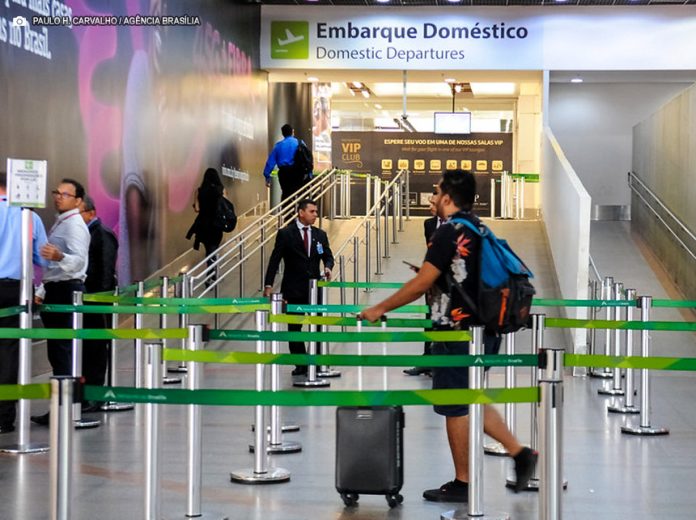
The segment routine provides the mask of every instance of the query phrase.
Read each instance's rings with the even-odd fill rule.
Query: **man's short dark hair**
[[[301,199],[298,203],[298,212],[301,210],[306,210],[306,209],[308,205],[312,205],[317,206],[317,202],[312,199],[306,198],[305,199]]]
[[[7,173],[4,171],[0,170],[0,187],[5,188],[7,187]]]
[[[476,182],[475,177],[471,172],[458,169],[456,170],[447,170],[443,175],[440,184],[441,193],[449,195],[453,202],[459,209],[466,210],[471,210],[475,199],[476,191]]]
[[[75,188],[75,196],[84,200],[85,194],[85,189],[82,184],[75,180],[70,178],[63,178],[61,181],[62,184],[72,184]]]
[[[284,124],[281,128],[281,132],[284,137],[288,137],[292,135],[293,131],[293,127],[289,124]]]
[[[83,199],[84,212],[85,211],[96,211],[96,207],[95,206],[94,201],[91,196],[87,195],[85,195]]]

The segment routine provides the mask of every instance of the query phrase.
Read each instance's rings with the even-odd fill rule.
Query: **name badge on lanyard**
[[[320,255],[324,254],[323,253],[323,247],[321,243],[319,242],[318,241],[316,245],[317,253]]]

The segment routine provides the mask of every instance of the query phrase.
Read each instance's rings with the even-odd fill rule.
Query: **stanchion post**
[[[260,267],[259,271],[260,275],[260,285],[259,290],[262,291],[264,287],[265,283],[264,279],[265,275],[264,267],[266,264],[265,243],[266,239],[266,231],[265,224],[262,224],[260,231]],[[333,193],[334,201],[332,205],[332,213],[335,213],[335,184],[331,186],[333,186]],[[332,218],[335,218],[335,214],[334,214]]]
[[[295,453],[301,451],[302,448],[300,443],[294,442],[283,441],[282,437],[281,414],[279,405],[272,405],[270,411],[270,441],[267,448],[268,453]],[[283,298],[281,293],[273,293],[271,296],[271,315],[278,315],[283,313]],[[271,391],[276,392],[280,390],[280,376],[279,365],[273,364],[271,367]],[[271,340],[271,354],[279,354],[279,341],[275,340]],[[270,325],[272,332],[279,332],[279,324],[274,321]]]
[[[190,404],[187,408],[187,502],[185,517],[201,517],[201,498],[202,478],[201,474],[202,452],[201,417],[200,405]],[[192,352],[202,351],[204,339],[204,325],[188,325],[187,349]],[[187,365],[187,390],[192,391],[198,390],[200,386],[200,371],[196,362],[190,361]]]
[[[628,367],[625,372],[625,384],[624,401],[623,405],[613,406],[608,406],[607,409],[609,413],[631,414],[635,414],[639,413],[639,409],[634,405],[634,392],[635,388],[634,381],[634,370]],[[626,356],[630,357],[633,356],[633,331],[630,329],[625,330]],[[636,289],[626,289],[626,300],[636,302]],[[625,321],[633,321],[633,306],[627,306],[625,312]]]
[[[181,378],[168,376],[167,362],[164,362],[160,364],[162,369],[161,382],[163,384],[176,384],[181,383]],[[162,276],[161,279],[160,294],[161,298],[169,298],[170,281],[168,276]],[[169,314],[160,314],[160,329],[165,330],[169,328]],[[167,339],[162,339],[162,347],[165,349],[169,347],[169,343]],[[217,313],[216,316],[216,322],[217,320]]]
[[[406,220],[410,222],[410,171],[406,170],[406,195],[405,193],[406,199]]]
[[[555,348],[545,348],[541,350],[540,361],[540,395],[541,399],[539,405],[541,418],[540,439],[540,459],[539,516],[540,520],[562,520],[562,492],[563,486],[562,463],[563,395],[563,349]]]
[[[244,259],[244,235],[240,235],[239,240],[239,296],[242,297],[244,296],[244,284],[245,278],[243,257]]]
[[[143,375],[144,371],[143,363],[144,361],[143,340],[136,338],[134,341],[134,388],[142,388],[144,379]],[[136,330],[140,330],[143,329],[143,314],[139,313],[136,313],[134,319],[134,325]],[[138,281],[137,285],[136,295],[139,299],[144,297],[144,281]],[[140,306],[142,304],[136,304],[136,306]]]
[[[600,296],[602,300],[612,300],[613,286],[614,281],[612,276],[606,276],[602,282],[601,289],[601,294]],[[611,373],[608,369],[602,368],[601,370],[593,369],[589,372],[590,377],[608,379],[612,377]],[[604,355],[611,355],[611,330],[605,329],[605,340]],[[607,305],[606,310],[606,319],[611,320],[613,316],[613,308]]]
[[[621,369],[617,367],[613,369],[613,375],[611,385],[607,387],[598,389],[598,395],[619,396],[625,395],[621,385],[622,383],[622,378]],[[621,330],[615,328],[612,335],[613,337],[613,356],[621,356]],[[622,300],[623,284],[619,282],[614,282],[612,289],[612,295],[614,300]],[[612,314],[615,320],[618,320],[620,313],[620,307],[614,307]]]
[[[640,373],[641,377],[640,425],[636,427],[632,426],[625,426],[620,429],[623,433],[635,435],[653,436],[669,434],[669,430],[665,428],[652,427],[650,419],[650,375],[648,369],[641,369]],[[650,310],[652,306],[652,296],[643,296],[638,298],[638,304],[641,310],[641,321],[646,322],[650,321]],[[643,329],[640,334],[641,348],[641,357],[648,358],[650,354],[650,338],[647,330]]]
[[[82,339],[76,338],[72,338],[72,351],[71,376],[77,379],[82,378]],[[74,403],[73,417],[75,429],[85,429],[98,427],[101,423],[98,419],[82,419],[82,403],[78,401]],[[83,330],[83,316],[82,311],[74,310],[72,317],[72,324],[73,330]],[[72,303],[74,307],[83,306],[83,293],[80,291],[74,291],[72,297]]]
[[[359,237],[355,236],[353,238],[353,282],[359,282],[359,270],[360,264],[359,260],[360,248],[360,242]],[[354,305],[358,305],[359,301],[359,289],[356,285],[353,289],[353,301]]]
[[[21,213],[21,271],[19,304],[25,306],[19,317],[20,329],[27,330],[32,328],[33,315],[32,311],[33,297],[33,264],[32,260],[33,242],[33,223],[32,210],[28,208],[22,208]],[[16,454],[24,454],[45,452],[49,450],[49,445],[44,443],[31,443],[30,436],[31,401],[27,399],[19,399],[17,406],[17,415],[18,443],[0,446],[0,452]],[[26,385],[32,383],[32,340],[28,338],[19,338],[18,385]]]
[[[341,372],[327,365],[321,365],[318,370],[317,374],[319,377],[326,378],[341,377]],[[319,343],[319,353],[323,355],[330,355],[330,346],[329,342],[325,341]],[[327,305],[329,302],[329,288],[325,286],[321,288],[322,297],[321,301],[323,305]],[[345,305],[345,287],[340,287],[341,295],[341,305]],[[343,254],[339,259],[339,268],[343,269],[345,268],[340,266],[345,263]],[[320,334],[323,331],[328,329],[328,325],[320,329]],[[340,281],[346,281],[343,276]],[[341,328],[345,333],[345,326]],[[319,314],[323,316],[324,312]]]
[[[403,176],[399,179],[398,196],[398,207],[399,233],[404,231],[403,221],[404,205],[404,183]]]
[[[329,381],[317,378],[317,367],[314,363],[307,366],[307,376],[302,380],[294,381],[292,386],[301,387],[325,387],[330,385]],[[316,306],[318,303],[318,297],[319,291],[317,279],[309,279],[309,285],[310,305]],[[317,343],[314,339],[309,342],[309,354],[313,356],[317,354]],[[310,323],[309,328],[313,338],[317,336],[317,325]],[[309,316],[317,316],[317,312],[311,312]]]
[[[182,298],[190,298],[190,290],[189,275],[186,273],[181,273],[181,280],[179,283],[179,289],[178,296]],[[179,328],[186,329],[188,326],[188,314],[182,312],[179,316]],[[187,373],[187,364],[184,362],[180,362],[178,367],[170,368],[168,372],[183,373]],[[187,340],[185,337],[180,343],[181,350],[187,350]]]
[[[144,500],[145,520],[160,520],[160,472],[159,405],[152,402],[144,403],[145,413],[144,447],[145,469],[145,491]],[[149,389],[159,389],[162,371],[162,343],[153,342],[145,345],[147,364],[145,387]]]
[[[371,279],[371,225],[369,219],[366,219],[365,224],[365,280],[368,285]],[[370,291],[368,287],[366,287],[365,292],[369,292]]]
[[[50,485],[50,520],[69,520],[71,516],[72,447],[73,425],[73,404],[78,379],[71,376],[58,376],[51,378],[51,394],[50,415],[52,419],[50,423],[50,458],[49,463]]]
[[[117,349],[118,343],[116,338],[112,338],[109,347],[109,358],[107,376],[107,386],[112,387],[117,386]],[[130,403],[122,403],[113,401],[106,402],[100,407],[102,411],[110,412],[111,411],[126,411],[134,409],[134,405]],[[111,327],[117,330],[119,323],[119,314],[115,312],[111,316]],[[114,296],[118,298],[119,294],[119,287],[114,288]],[[117,308],[119,302],[114,302],[114,308]]]
[[[390,240],[389,236],[390,234],[389,218],[390,200],[390,191],[387,187],[384,194],[384,219],[383,223],[384,237],[384,251],[383,258],[389,258],[390,256],[389,246]]]
[[[495,218],[496,207],[495,192],[496,192],[495,187],[496,182],[495,178],[491,178],[490,181],[490,218]]]
[[[381,229],[381,210],[382,206],[381,191],[381,180],[376,178],[375,183],[375,234],[376,268],[375,275],[382,275],[382,246],[381,242],[382,238]]]
[[[268,462],[267,439],[266,431],[267,407],[256,404],[255,408],[253,429],[254,433],[254,467],[235,471],[230,474],[231,482],[247,484],[277,483],[289,481],[290,473],[286,469],[269,467]],[[265,378],[266,366],[262,364],[256,364],[256,391],[260,392],[265,390]],[[255,315],[256,331],[263,332],[267,329],[268,312],[257,310]],[[256,343],[256,354],[265,354],[265,341],[259,339]]]
[[[467,514],[460,510],[447,511],[440,516],[441,520],[456,520],[469,518],[486,519],[500,518],[505,519],[509,518],[507,514],[484,515],[484,490],[483,486],[484,480],[483,465],[484,453],[483,449],[484,431],[484,404],[469,404],[469,437],[468,441],[469,463],[468,467],[469,473]],[[469,354],[479,356],[484,354],[483,339],[483,326],[474,326],[470,328],[472,337]],[[484,390],[484,368],[480,366],[469,366],[469,388],[473,390]]]

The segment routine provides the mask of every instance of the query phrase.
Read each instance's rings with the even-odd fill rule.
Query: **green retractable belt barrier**
[[[49,399],[51,393],[50,384],[46,383],[41,384],[13,385],[0,385],[0,401],[26,399]]]
[[[293,313],[308,313],[312,312],[321,313],[358,313],[371,305],[327,305],[293,304],[286,305],[286,312]],[[391,313],[428,313],[430,308],[426,305],[406,305],[389,312]]]
[[[44,312],[57,312],[66,313],[77,312],[90,314],[91,313],[120,314],[221,314],[250,313],[259,310],[270,310],[270,304],[264,302],[263,304],[243,305],[205,305],[201,306],[185,305],[175,306],[171,305],[167,306],[160,305],[156,306],[144,306],[122,305],[113,306],[107,305],[83,305],[45,304],[37,307]]]
[[[210,340],[262,341],[321,341],[335,343],[380,342],[421,342],[425,341],[450,342],[471,341],[471,334],[467,331],[461,331],[385,332],[362,332],[358,334],[354,332],[323,332],[319,334],[311,332],[284,332],[241,330],[210,330]]]
[[[333,287],[356,288],[392,289],[399,289],[405,284],[401,282],[340,282],[318,281],[318,287]]]
[[[18,315],[26,311],[26,305],[20,305],[18,306],[8,307],[0,309],[0,318],[8,317]]]
[[[352,317],[317,316],[295,315],[269,315],[269,322],[274,323],[287,323],[309,325],[346,326],[356,326],[358,322],[357,318]],[[432,326],[432,321],[423,319],[408,319],[390,318],[385,322],[387,327],[394,328],[428,328]],[[381,322],[370,322],[362,321],[362,326],[373,327],[381,327]]]
[[[81,329],[77,330],[71,329],[17,329],[0,328],[0,338],[18,339],[16,338],[43,339],[160,339],[184,339],[188,337],[188,333],[187,329],[180,328],[168,329]]]
[[[653,321],[621,321],[599,320],[588,320],[557,318],[546,318],[545,323],[546,327],[551,328],[576,328],[599,329],[641,330],[678,331],[696,331],[696,322]]]
[[[564,354],[564,364],[568,366],[610,368],[645,369],[665,370],[688,371],[696,371],[696,358],[647,357],[631,356],[629,357],[623,356],[588,355]]]

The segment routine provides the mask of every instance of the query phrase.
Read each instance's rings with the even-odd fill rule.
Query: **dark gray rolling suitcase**
[[[404,414],[401,406],[381,406],[379,407],[338,407],[336,413],[336,488],[346,506],[355,506],[360,494],[384,494],[390,507],[395,507],[404,500],[399,493],[403,484],[403,440]]]

